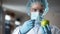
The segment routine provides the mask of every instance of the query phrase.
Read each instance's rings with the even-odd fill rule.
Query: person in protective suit
[[[44,19],[44,17],[48,11],[49,7],[48,9],[48,4],[47,0],[29,0],[28,4],[27,5],[27,13],[30,17],[30,20],[29,20],[25,22],[24,23],[23,25],[18,27],[14,30],[12,34],[59,34],[60,31],[58,30],[60,29],[54,26],[50,26],[49,23],[49,21]]]

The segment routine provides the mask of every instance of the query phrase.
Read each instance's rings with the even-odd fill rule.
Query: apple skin
[[[49,25],[49,20],[44,19],[44,20],[41,21],[41,26],[44,26]]]

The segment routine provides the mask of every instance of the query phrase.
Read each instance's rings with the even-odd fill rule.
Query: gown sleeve
[[[60,34],[60,29],[56,26],[51,26],[51,28],[52,34]]]
[[[19,28],[20,30],[21,26],[18,27],[16,27],[12,33],[13,34],[20,34]]]

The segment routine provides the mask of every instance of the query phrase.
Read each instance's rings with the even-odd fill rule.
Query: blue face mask
[[[34,12],[31,12],[31,20],[36,20],[40,21],[42,16],[42,13],[38,13],[40,12],[38,11]]]

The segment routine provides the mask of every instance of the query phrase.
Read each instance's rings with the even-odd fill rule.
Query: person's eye
[[[35,13],[37,10],[38,9],[34,9]]]
[[[43,10],[39,10],[41,14],[42,12],[43,14]]]

